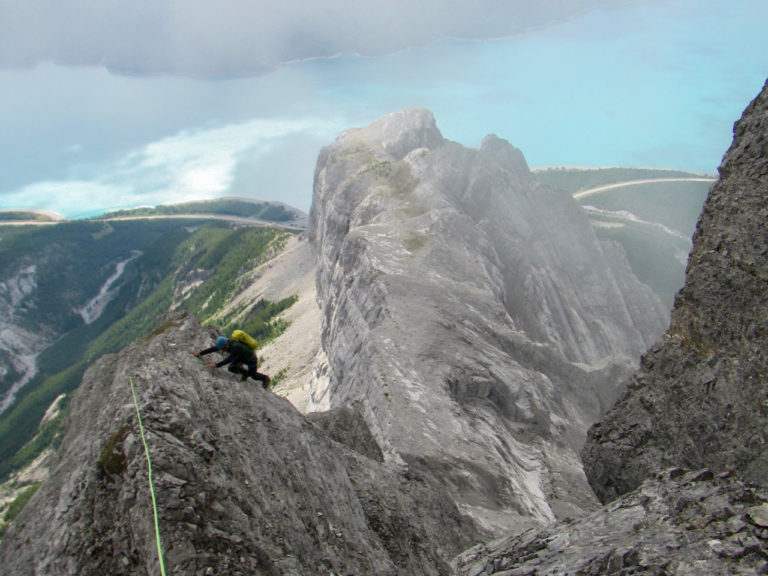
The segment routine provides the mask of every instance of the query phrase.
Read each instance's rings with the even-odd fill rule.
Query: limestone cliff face
[[[309,234],[319,256],[318,295],[323,315],[323,347],[328,360],[326,385],[312,391],[316,407],[341,406],[358,400],[387,457],[442,479],[461,508],[492,532],[515,523],[544,523],[594,507],[594,502],[577,457],[587,428],[613,400],[617,383],[632,370],[640,353],[660,335],[666,322],[664,306],[632,274],[620,251],[598,243],[586,218],[567,194],[537,183],[519,150],[499,138],[488,136],[478,151],[444,140],[428,110],[416,109],[392,114],[364,128],[347,131],[319,154]]]
[[[768,84],[735,124],[733,144],[722,160],[719,180],[712,188],[698,223],[684,285],[677,297],[666,337],[647,352],[627,391],[604,420],[592,429],[583,455],[588,476],[600,499],[607,501],[638,486],[648,474],[672,465],[693,468],[708,467],[716,471],[734,470],[748,482],[768,483],[768,241]]]
[[[129,383],[134,383],[151,459],[166,573],[198,576],[213,574],[447,574],[450,559],[476,539],[472,524],[462,517],[440,486],[419,475],[383,463],[379,449],[358,412],[351,406],[306,420],[287,401],[251,382],[242,382],[224,370],[209,371],[187,349],[210,346],[209,333],[192,317],[177,315],[118,355],[104,356],[89,369],[72,402],[68,429],[49,477],[7,531],[0,546],[0,573],[17,576],[114,575],[159,574],[147,465]]]

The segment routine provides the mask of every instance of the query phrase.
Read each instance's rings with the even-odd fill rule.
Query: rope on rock
[[[148,465],[148,479],[154,515],[154,522],[156,541],[161,574],[165,576],[165,572],[159,527],[158,516],[156,501],[152,478],[152,470],[151,461],[148,448],[146,441],[142,422],[133,382],[130,377],[130,384],[137,415],[141,437],[145,452]]]

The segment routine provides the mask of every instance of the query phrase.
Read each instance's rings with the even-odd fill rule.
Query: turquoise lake
[[[371,62],[351,58],[303,65],[317,70],[317,76],[336,80],[317,93],[321,106],[336,107],[372,117],[411,104],[431,108],[445,136],[474,148],[487,133],[495,133],[522,149],[531,165],[617,165],[674,167],[713,173],[732,138],[731,126],[752,98],[757,95],[768,75],[768,2],[687,0],[632,4],[617,9],[593,11],[577,19],[518,37],[493,42],[444,44],[410,51]]]

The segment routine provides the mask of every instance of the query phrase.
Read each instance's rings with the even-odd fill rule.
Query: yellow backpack
[[[258,347],[258,342],[252,337],[243,331],[238,329],[232,331],[231,340],[244,343],[254,350]]]

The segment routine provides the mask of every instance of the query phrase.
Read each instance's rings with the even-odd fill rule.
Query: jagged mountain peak
[[[585,486],[576,454],[588,425],[613,401],[620,374],[629,374],[638,354],[662,332],[667,315],[661,302],[635,278],[621,254],[598,241],[586,218],[568,194],[535,181],[520,151],[502,139],[490,135],[478,151],[437,137],[431,113],[410,110],[388,116],[364,128],[348,131],[320,152],[316,173],[309,235],[319,258],[317,290],[323,318],[322,345],[328,360],[327,377],[312,393],[319,408],[360,401],[372,430],[388,458],[443,479],[459,505],[492,532],[512,521],[542,523],[594,506],[590,490]]]
[[[515,172],[528,173],[529,169],[523,154],[520,150],[512,145],[506,140],[494,134],[489,134],[482,139],[481,146],[481,151],[489,154],[498,158],[498,162],[506,164],[512,167]]]
[[[433,114],[425,108],[412,108],[389,114],[373,122],[366,127],[350,129],[344,132],[339,138],[339,142],[346,142],[364,141],[370,143],[375,143],[396,160],[400,160],[413,150],[425,148],[432,149],[441,144],[444,139],[436,124]]]

